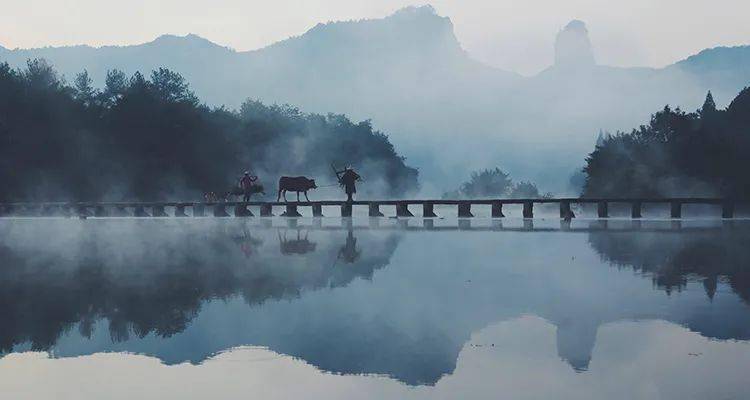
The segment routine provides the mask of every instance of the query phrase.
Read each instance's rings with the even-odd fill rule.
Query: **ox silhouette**
[[[307,194],[308,190],[317,188],[317,186],[314,179],[310,179],[302,176],[296,177],[291,177],[283,176],[279,179],[277,201],[280,201],[283,195],[284,201],[287,201],[286,196],[286,191],[292,191],[297,193],[297,201],[299,201],[300,192],[303,192],[307,201],[310,201]]]

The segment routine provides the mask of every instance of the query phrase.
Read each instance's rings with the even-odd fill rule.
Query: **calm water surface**
[[[748,399],[750,390],[750,221],[681,221],[577,220],[568,226],[555,219],[527,221],[389,219],[204,219],[88,219],[18,219],[0,220],[0,399],[372,398],[655,399]]]

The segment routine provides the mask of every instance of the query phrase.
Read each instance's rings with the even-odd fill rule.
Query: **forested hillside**
[[[643,125],[629,133],[619,133],[605,137],[589,156],[584,171],[587,176],[584,192],[585,196],[637,197],[692,196],[718,196],[742,198],[750,198],[750,117],[750,88],[745,88],[734,99],[726,109],[718,109],[710,92],[701,108],[695,112],[689,113],[668,106],[653,115],[648,125]]]
[[[239,111],[203,106],[181,75],[163,68],[154,71],[148,78],[139,73],[128,76],[117,70],[108,71],[103,89],[98,91],[85,71],[77,75],[72,83],[66,83],[46,61],[34,58],[25,69],[13,69],[7,64],[0,64],[0,201],[43,200],[151,200],[189,197],[197,199],[203,192],[228,190],[243,171],[249,169],[259,176],[268,193],[274,191],[279,175],[306,175],[318,179],[318,184],[335,183],[330,163],[353,165],[367,180],[360,191],[366,195],[391,196],[417,189],[417,171],[407,166],[384,134],[374,130],[368,121],[355,123],[342,115],[306,114],[291,106],[268,106],[253,100],[244,101]],[[316,195],[330,197],[340,195],[330,190]]]

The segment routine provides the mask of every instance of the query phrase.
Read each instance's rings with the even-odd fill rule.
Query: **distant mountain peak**
[[[438,15],[437,11],[431,5],[411,6],[400,9],[385,17],[380,18],[319,23],[301,35],[278,42],[265,48],[271,51],[307,51],[302,49],[316,48],[318,55],[329,51],[332,56],[340,57],[344,52],[354,59],[364,60],[365,54],[368,58],[375,54],[384,59],[395,58],[413,60],[421,58],[432,63],[450,59],[463,61],[467,57],[454,33],[454,28],[450,18]]]
[[[595,65],[594,55],[591,43],[588,34],[588,30],[585,23],[579,20],[571,20],[557,35],[555,45],[555,66],[563,68],[575,68],[586,67]]]
[[[391,15],[393,17],[413,17],[434,16],[438,16],[436,9],[431,5],[428,4],[420,6],[408,6],[398,10]]]
[[[198,35],[192,33],[182,36],[171,34],[164,34],[159,36],[147,44],[156,45],[179,46],[204,47],[205,48],[222,48],[224,47]]]

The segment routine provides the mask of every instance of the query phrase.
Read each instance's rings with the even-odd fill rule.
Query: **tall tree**
[[[87,70],[84,70],[76,75],[74,82],[75,95],[77,99],[86,105],[90,105],[97,96],[97,90],[93,87],[92,83],[92,79],[90,78]]]
[[[700,111],[700,116],[704,118],[708,117],[714,114],[717,110],[715,102],[712,95],[711,91],[709,90]]]

